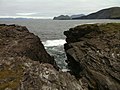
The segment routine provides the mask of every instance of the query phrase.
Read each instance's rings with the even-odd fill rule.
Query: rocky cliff
[[[55,62],[54,63],[54,58],[49,55],[45,50],[44,47],[41,42],[39,38],[32,33],[29,32],[26,27],[23,26],[23,27],[15,25],[7,25],[1,24],[0,27],[0,52],[1,50],[0,54],[1,58],[10,57],[14,57],[18,56],[21,57],[25,56],[23,57],[28,57],[33,60],[36,61],[47,63],[54,64]]]
[[[120,23],[109,23],[107,24],[89,24],[78,26],[74,28],[72,28],[68,31],[65,31],[64,34],[65,34],[67,38],[66,39],[67,43],[65,45],[65,49],[68,60],[67,59],[68,65],[69,69],[70,67],[71,73],[72,74],[76,76],[76,77],[82,84],[84,86],[90,90],[119,90],[120,88]]]
[[[46,52],[39,38],[32,33],[29,32],[26,27],[22,26],[14,25],[10,25],[0,24],[0,90],[84,90],[80,82],[77,81],[74,76],[72,76],[68,73],[66,73],[59,71],[55,68],[56,66],[54,59]]]

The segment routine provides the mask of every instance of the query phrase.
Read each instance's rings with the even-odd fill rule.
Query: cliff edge
[[[89,24],[81,25],[64,32],[67,38],[66,39],[67,43],[64,46],[67,57],[68,67],[70,68],[71,72],[71,74],[75,75],[78,80],[89,90],[119,90],[120,88],[120,23],[109,23],[107,24]]]
[[[83,90],[80,84],[75,78],[76,77],[72,76],[68,73],[63,72],[59,71],[56,69],[56,65],[53,57],[52,57],[45,51],[44,47],[41,42],[39,38],[32,33],[30,33],[26,27],[22,26],[14,25],[10,25],[0,24],[0,90],[75,90]]]
[[[27,28],[25,26],[11,25],[7,25],[1,24],[0,27],[0,52],[1,50],[0,54],[1,58],[12,57],[18,57],[16,56],[23,57],[27,57],[35,61],[37,61],[47,63],[54,64],[55,62],[54,63],[54,58],[49,55],[45,50],[43,45],[40,40],[39,37],[35,36],[34,34],[29,32]]]

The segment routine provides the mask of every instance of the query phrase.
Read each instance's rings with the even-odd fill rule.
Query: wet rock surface
[[[45,51],[44,47],[41,42],[39,38],[33,34],[28,31],[26,27],[23,26],[11,25],[0,24],[0,90],[85,90],[81,83],[80,82],[76,80],[76,78],[68,73],[58,71],[56,64],[53,58]]]
[[[68,66],[70,69],[72,74],[76,76],[76,77],[83,85],[84,86],[90,90],[119,90],[120,88],[120,23],[110,23],[106,24],[89,24],[78,26],[74,28],[72,28],[68,31],[65,31],[64,34],[65,34],[67,38],[66,39],[67,42],[64,47],[67,55],[68,61],[67,59],[68,65]]]

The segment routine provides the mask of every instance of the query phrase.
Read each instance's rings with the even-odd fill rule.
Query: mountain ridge
[[[88,15],[76,18],[74,19],[120,19],[120,7],[113,7],[109,8],[103,9],[93,13],[89,14]]]
[[[53,20],[70,20],[83,19],[120,19],[120,7],[109,7],[111,8],[107,8],[99,10],[95,12],[91,13],[87,15],[82,14],[74,15],[68,16],[70,15],[61,15],[53,18]]]

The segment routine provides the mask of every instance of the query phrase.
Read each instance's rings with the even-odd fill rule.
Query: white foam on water
[[[68,69],[62,69],[62,72],[67,72],[71,70]]]
[[[67,42],[63,39],[60,39],[56,40],[48,40],[44,42],[42,42],[45,47],[60,46],[61,46],[65,44]]]

